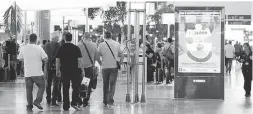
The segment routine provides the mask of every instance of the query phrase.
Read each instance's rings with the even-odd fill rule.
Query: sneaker
[[[52,106],[60,106],[56,103],[52,103]]]
[[[33,108],[27,108],[26,110],[30,112],[34,111],[31,109]]]
[[[32,112],[33,106],[27,105],[26,108],[27,106],[26,110],[30,112]]]
[[[69,111],[69,109],[62,109],[65,111]]]
[[[38,109],[43,110],[43,107],[39,104],[35,104],[34,102],[34,104]]]
[[[87,107],[89,104],[87,103],[83,103],[83,107]]]
[[[109,105],[107,106],[109,109],[113,109],[114,107],[114,105]]]
[[[245,97],[250,97],[251,96],[250,92],[246,92]]]
[[[47,104],[50,105],[51,103],[51,101],[47,101]]]
[[[75,110],[79,110],[79,107],[76,105],[71,105]]]

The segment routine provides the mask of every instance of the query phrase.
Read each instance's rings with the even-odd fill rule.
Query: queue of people
[[[27,100],[27,110],[32,111],[34,105],[39,109],[43,110],[41,103],[43,99],[43,94],[46,89],[46,95],[47,105],[58,106],[58,102],[61,102],[61,85],[63,85],[63,108],[65,111],[69,110],[70,106],[77,110],[79,110],[81,106],[85,107],[89,105],[89,101],[91,93],[96,89],[97,82],[97,78],[96,69],[94,66],[95,60],[102,66],[103,86],[103,101],[104,105],[109,108],[113,108],[114,104],[114,98],[119,67],[123,60],[123,53],[118,42],[112,40],[112,36],[110,32],[105,32],[105,41],[99,44],[98,49],[96,44],[91,42],[89,33],[85,33],[84,37],[77,46],[71,43],[72,39],[72,34],[67,32],[63,34],[64,36],[64,43],[58,43],[59,36],[53,33],[52,32],[52,37],[50,42],[46,43],[43,47],[35,44],[37,43],[37,38],[36,34],[31,34],[29,38],[29,43],[21,48],[18,57],[19,60],[24,62],[24,70],[26,86]],[[84,76],[87,78],[90,78],[90,82],[87,88],[87,96],[84,97],[81,93],[82,86],[81,82]],[[33,82],[39,87],[36,98],[33,102]],[[72,98],[70,103],[69,93],[70,85],[72,86]],[[44,72],[42,67],[44,62]],[[53,84],[53,92],[51,87]]]
[[[166,43],[163,46],[162,43],[157,43],[157,47],[155,51],[154,50],[149,43],[146,44],[146,48],[147,64],[147,82],[150,83],[156,82],[157,83],[163,83],[164,79],[166,82],[166,84],[171,84],[173,80],[173,76],[172,73],[174,66],[174,46],[172,38],[168,38]],[[154,73],[155,71],[155,75],[154,77]],[[153,80],[156,79],[156,81]]]

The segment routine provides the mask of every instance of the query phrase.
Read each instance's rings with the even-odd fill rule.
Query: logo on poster
[[[211,34],[209,29],[204,29],[203,31],[202,26],[201,24],[197,24],[196,23],[195,28],[194,30],[187,30],[186,35],[186,37],[209,37]]]

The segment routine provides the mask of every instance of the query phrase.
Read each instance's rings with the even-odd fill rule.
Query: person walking
[[[241,55],[242,50],[241,46],[237,40],[235,46],[234,44],[235,51],[236,61],[239,62],[239,58]]]
[[[113,108],[114,103],[114,99],[113,99],[115,92],[117,78],[118,74],[119,66],[123,61],[123,53],[121,49],[120,48],[120,43],[116,42],[117,41],[112,40],[112,34],[109,32],[105,32],[105,42],[102,42],[99,46],[98,50],[99,54],[102,58],[102,62],[99,63],[102,64],[102,68],[103,84],[103,102],[105,106],[108,106],[108,108]],[[117,61],[119,61],[118,57],[122,57],[120,58],[120,62]]]
[[[167,67],[167,71],[166,76],[167,74],[166,80],[166,84],[170,84],[171,83],[173,78],[172,79],[171,72],[171,68],[174,67],[174,58],[169,58],[168,56],[172,56],[173,57],[175,52],[174,53],[174,48],[176,47],[174,47],[172,38],[168,38],[168,41],[163,48],[162,55],[163,53],[163,58],[165,61],[165,63]],[[171,54],[173,55],[170,55]]]
[[[47,53],[48,57],[48,64],[46,64],[47,73],[46,76],[47,76],[46,79],[47,83],[46,90],[47,97],[46,95],[47,103],[48,104],[52,104],[54,106],[58,106],[58,104],[56,103],[58,95],[60,91],[59,89],[60,81],[60,76],[56,76],[56,54],[59,48],[60,48],[60,44],[58,43],[59,37],[57,34],[53,33],[51,34],[52,36],[51,41],[44,46],[45,52]],[[53,90],[51,93],[51,88],[53,82]],[[51,95],[52,93],[52,97],[51,99]]]
[[[45,83],[44,74],[42,70],[42,61],[48,62],[47,61],[47,55],[41,46],[36,45],[37,39],[37,35],[35,34],[31,34],[29,39],[30,41],[30,43],[23,47],[23,49],[22,47],[18,56],[18,59],[24,61],[24,72],[26,85],[27,103],[28,103],[27,108],[28,111],[32,111],[33,105],[42,110],[43,110],[43,108],[40,103],[41,103],[43,99],[43,95],[45,88]],[[34,82],[38,87],[39,88],[38,90],[36,99],[33,102],[33,86]]]
[[[72,39],[72,34],[70,33],[66,33],[65,36],[65,41],[66,41],[59,49],[56,55],[56,75],[58,76],[62,76],[63,86],[63,108],[65,111],[69,110],[70,106],[71,105],[74,109],[78,110],[79,108],[77,104],[79,99],[79,88],[81,84],[81,74],[85,73],[84,72],[82,68],[82,55],[80,49],[75,45],[71,43]],[[71,81],[72,89],[72,100],[70,105],[69,92],[70,87],[70,83]]]
[[[242,63],[242,72],[244,79],[244,89],[246,93],[245,94],[246,97],[250,97],[251,95],[251,90],[252,74],[252,51],[250,46],[249,43],[244,43],[243,48],[244,49],[240,58],[241,58],[240,60]]]
[[[232,47],[232,41],[228,41],[230,42],[226,45],[225,46],[225,58],[226,72],[227,73],[231,74],[232,62],[233,58],[235,54],[235,49],[233,45]]]
[[[91,38],[89,33],[85,33],[83,39],[83,41],[80,41],[78,45],[77,45],[80,49],[82,54],[83,68],[85,72],[85,77],[89,78],[90,80],[90,81],[87,92],[87,96],[82,100],[83,107],[86,107],[89,103],[90,96],[92,91],[95,89],[96,89],[97,79],[97,77],[95,73],[95,61],[100,61],[98,54],[98,52],[97,47],[95,43],[91,42]]]
[[[59,90],[57,100],[58,102],[62,102],[62,76],[60,76],[60,80],[59,84],[60,82],[59,86]],[[65,45],[65,36],[66,32],[65,31],[62,35],[62,38],[60,42],[59,43],[61,47],[64,43]]]

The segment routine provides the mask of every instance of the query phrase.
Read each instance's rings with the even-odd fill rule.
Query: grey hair
[[[59,39],[59,33],[57,32],[53,32],[51,35],[51,41],[58,41]]]

